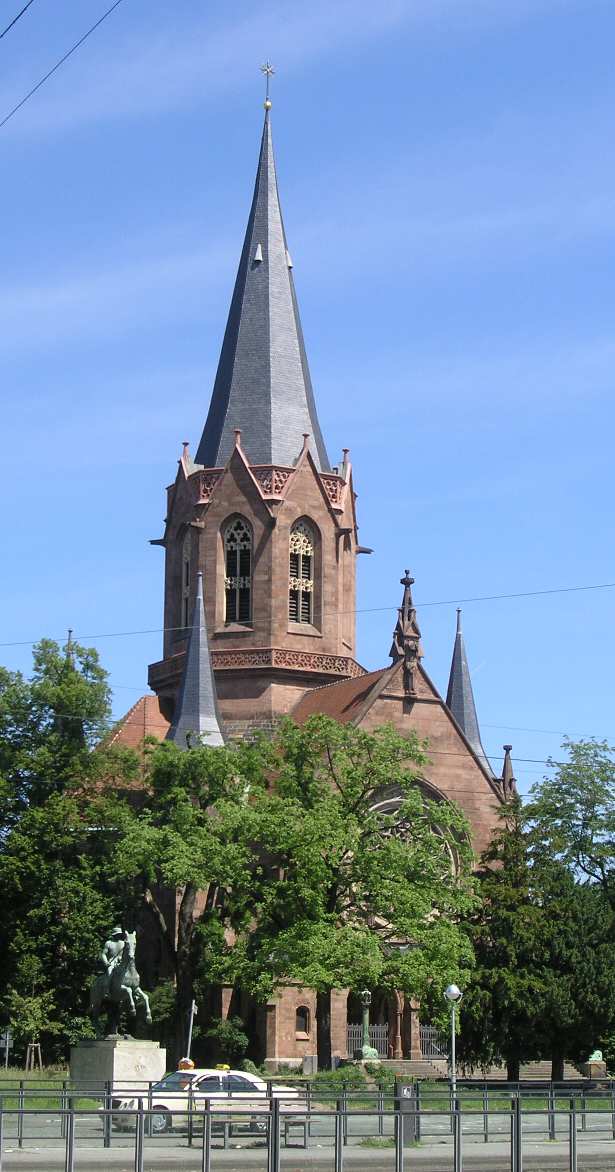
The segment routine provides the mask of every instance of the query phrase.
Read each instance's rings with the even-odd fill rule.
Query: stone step
[[[446,1060],[406,1059],[400,1060],[382,1059],[381,1066],[392,1070],[408,1078],[429,1079],[442,1079],[448,1075]],[[548,1060],[522,1064],[519,1078],[523,1081],[551,1081],[551,1064]],[[475,1069],[467,1073],[460,1067],[458,1073],[459,1078],[473,1078],[477,1080],[489,1080],[506,1081],[507,1072],[505,1066],[492,1066],[482,1070]],[[564,1067],[564,1080],[579,1080],[583,1078],[582,1074],[571,1062],[565,1062]]]

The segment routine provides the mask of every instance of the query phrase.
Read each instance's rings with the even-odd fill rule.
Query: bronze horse
[[[103,1005],[109,1003],[109,1011],[110,1033],[118,1033],[121,1009],[126,1005],[129,1016],[136,1018],[137,1006],[142,1005],[145,1009],[145,1019],[148,1024],[152,1021],[148,995],[140,988],[140,977],[135,965],[136,932],[125,932],[123,949],[109,976],[106,972],[100,973],[93,981],[90,993],[90,1009],[95,1025],[98,1025]]]

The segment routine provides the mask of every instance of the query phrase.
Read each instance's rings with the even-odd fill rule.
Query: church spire
[[[407,696],[416,696],[416,683],[418,666],[423,654],[421,643],[421,635],[412,598],[411,588],[415,581],[405,569],[405,575],[399,582],[404,588],[402,604],[398,611],[398,620],[393,635],[393,642],[389,653],[394,664],[402,660],[404,664],[403,681],[404,691]]]
[[[180,689],[176,705],[173,722],[166,739],[174,741],[180,748],[190,747],[190,735],[194,737],[194,744],[202,743],[209,747],[221,746],[224,742],[217,710],[217,698],[209,650],[203,602],[202,573],[197,574],[197,593]]]
[[[303,433],[309,434],[312,454],[319,471],[329,471],[330,465],[317,417],[292,274],[292,263],[287,245],[280,208],[271,135],[270,104],[267,100],[255,189],[206,423],[195,461],[205,467],[223,467],[233,451],[235,429],[241,429],[244,451],[250,463],[293,466],[301,450]]]
[[[446,700],[447,705],[474,750],[491,772],[481,740],[474,698],[461,623],[461,609],[457,608],[457,627]]]

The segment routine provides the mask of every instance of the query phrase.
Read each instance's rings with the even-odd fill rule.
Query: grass
[[[26,1109],[56,1112],[60,1110],[62,1105],[61,1094],[63,1083],[69,1081],[69,1072],[65,1067],[56,1066],[28,1071],[19,1067],[0,1068],[0,1099],[4,1110],[17,1110],[19,1106],[19,1084],[23,1081]],[[98,1098],[80,1097],[73,1097],[73,1105],[78,1110],[95,1110],[102,1104]]]

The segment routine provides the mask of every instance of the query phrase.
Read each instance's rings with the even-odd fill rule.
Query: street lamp
[[[456,984],[451,984],[447,986],[444,995],[450,1004],[451,1010],[451,1093],[454,1106],[457,1094],[456,1071],[456,1008],[462,997],[462,992]]]
[[[369,1030],[369,1010],[372,1000],[372,996],[370,990],[364,989],[359,994],[362,1010],[362,1047],[364,1051],[370,1047]],[[366,1056],[364,1052],[364,1057]]]

